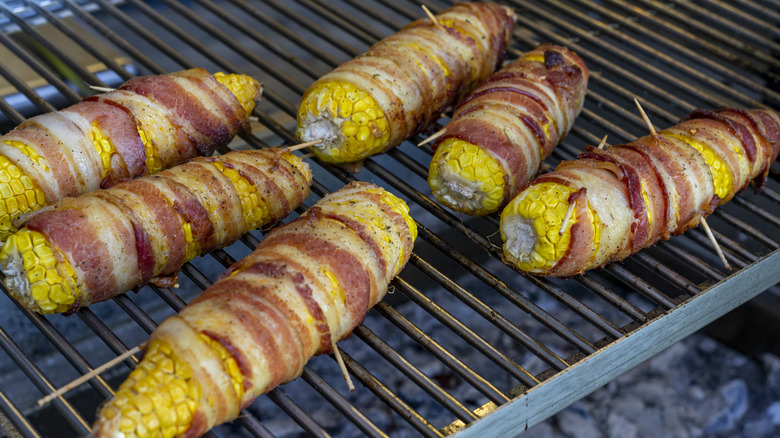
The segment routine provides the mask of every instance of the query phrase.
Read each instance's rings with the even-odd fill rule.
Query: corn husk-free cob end
[[[564,255],[570,243],[572,226],[577,220],[576,211],[569,214],[570,204],[569,198],[575,190],[562,184],[549,182],[530,186],[508,204],[502,212],[500,230],[504,245],[504,256],[506,260],[523,271],[533,273],[543,273],[549,271]],[[594,215],[593,211],[589,208],[589,214]]]
[[[43,234],[23,228],[10,236],[0,250],[0,263],[6,276],[5,283],[12,297],[25,307],[40,314],[63,313],[76,306],[83,297],[83,291],[78,285],[73,267],[56,248],[51,245]]]
[[[476,145],[467,141],[454,138],[448,138],[439,145],[429,167],[428,183],[439,202],[453,210],[479,216],[497,211],[505,202],[505,191],[507,174],[499,161],[493,155]]]
[[[375,99],[368,93],[345,81],[326,81],[313,85],[304,96],[297,115],[298,124],[297,135],[304,142],[318,140],[323,141],[312,148],[313,153],[323,161],[331,163],[348,163],[360,161],[370,156],[384,151],[390,138],[388,122],[383,111]]]

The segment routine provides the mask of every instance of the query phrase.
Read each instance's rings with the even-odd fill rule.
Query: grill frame
[[[410,201],[419,214],[420,238],[409,266],[392,284],[404,297],[391,297],[371,311],[369,326],[357,328],[355,338],[383,357],[458,420],[472,423],[457,435],[513,434],[538,422],[636,364],[780,281],[778,243],[764,231],[778,229],[778,164],[773,165],[769,190],[760,196],[738,195],[739,200],[714,215],[714,232],[738,272],[727,276],[708,253],[708,241],[698,229],[600,271],[567,281],[518,277],[504,266],[494,276],[489,259],[500,259],[500,250],[485,230],[497,229],[496,217],[468,221],[437,206],[420,182],[426,176],[430,147],[415,150],[408,145],[368,161],[362,178],[375,178]],[[763,55],[762,47],[776,50],[780,46],[698,6],[701,2],[745,21],[744,13],[735,13],[720,0],[674,1],[675,9],[668,11],[647,0],[633,2],[652,7],[635,21],[589,0],[563,3],[552,0],[543,3],[507,1],[521,12],[513,50],[547,40],[574,48],[595,71],[585,110],[569,137],[548,162],[574,158],[584,142],[597,143],[604,131],[620,141],[630,141],[643,131],[644,123],[628,103],[633,94],[626,84],[651,92],[638,97],[655,122],[669,124],[699,103],[721,106],[739,102],[763,105],[757,99],[768,96],[771,108],[780,109],[780,93],[754,84],[762,75],[776,81],[779,62]],[[182,38],[210,67],[233,71],[254,70],[267,83],[266,94],[256,114],[262,127],[241,138],[252,148],[297,142],[286,120],[295,115],[295,99],[320,74],[363,50],[355,47],[368,44],[420,15],[415,2],[400,0],[375,10],[356,0],[333,1],[299,0],[290,7],[273,0],[260,5],[243,0],[224,1],[220,7],[209,0],[199,0],[188,7],[173,0],[162,0],[157,6],[171,14],[169,19],[139,0],[123,2],[68,0],[61,6],[23,2],[22,12],[60,25],[62,11],[69,11],[146,70],[156,73],[195,65],[193,60],[173,47],[169,41]],[[632,32],[643,32],[664,47],[666,37],[648,32],[647,21],[674,31],[679,9],[701,15],[693,23],[732,28],[754,45],[746,45],[721,32],[707,35],[748,55],[719,50],[704,55],[703,67],[735,80],[750,93],[741,94],[713,79],[707,84],[731,95],[726,98],[663,71],[661,62],[703,81],[711,77],[639,40],[611,41]],[[414,303],[487,357],[525,388],[500,389],[462,360],[403,313],[405,303]],[[459,400],[398,351],[400,347],[372,331],[374,320],[386,320],[409,339],[404,343],[415,343],[481,394],[479,403]],[[358,341],[349,340],[344,359],[350,372],[387,407],[423,436],[443,436],[460,428],[455,422],[448,429],[433,425],[372,372],[350,354]],[[448,314],[448,302],[434,302],[425,295],[424,285],[432,283],[495,327],[501,335],[544,363],[543,372],[530,372],[458,318]],[[78,375],[90,371],[92,362],[68,338],[73,333],[58,320],[33,315],[17,306],[16,312],[52,343],[61,364],[69,363]],[[351,396],[308,365],[301,379],[340,411],[359,431],[369,436],[387,435],[350,401]],[[0,323],[0,346],[43,395],[57,387],[46,374]],[[193,9],[212,11],[218,19],[238,17],[220,14],[222,10],[242,10],[282,39],[274,39],[242,27],[252,41],[241,41],[208,22]],[[0,32],[0,43],[38,72],[67,101],[77,101],[80,96],[27,49]],[[208,286],[218,271],[234,262],[235,247],[186,266],[183,271],[196,290]],[[274,389],[267,398],[311,436],[328,436],[328,432],[283,389]],[[94,310],[86,309],[76,315],[116,355],[128,350],[128,345]],[[149,315],[141,298],[124,295],[109,304],[122,310],[144,333],[152,332],[159,318]],[[338,169],[317,164],[313,191],[320,196],[355,177]],[[39,436],[35,428],[0,386],[0,410],[24,436]],[[556,352],[502,312],[525,315],[571,348]],[[73,407],[68,397],[53,401],[54,408],[75,431],[86,434],[89,412]],[[65,105],[45,99],[12,72],[0,67],[0,73],[42,112]],[[250,436],[274,436],[253,411],[245,410],[238,423]],[[628,317],[618,323],[596,311],[579,297],[590,293]],[[560,312],[574,314],[601,334],[586,336],[558,320]],[[186,302],[170,290],[151,287],[141,293],[152,294],[176,311]],[[296,67],[295,77],[250,50],[257,46]],[[599,379],[592,378],[612,356],[638,347],[641,353],[623,357]],[[99,59],[124,80],[134,75],[112,58],[100,55]],[[99,377],[88,382],[92,389],[104,399],[115,385]],[[150,57],[118,32],[130,30],[158,55]],[[626,51],[625,44],[658,61],[647,66],[646,76],[635,73],[644,60]],[[699,277],[671,268],[670,260],[686,261],[704,273]],[[0,98],[0,109],[13,123],[20,123],[24,116]],[[72,65],[81,79],[100,86],[108,85],[93,73]],[[259,242],[257,233],[243,237],[238,253],[247,251]],[[208,45],[223,45],[244,63],[239,66]],[[0,11],[23,28],[26,20],[5,4]],[[190,32],[211,34],[214,39],[203,42],[179,26],[192,19]],[[489,304],[492,292],[514,307],[497,309]],[[750,224],[740,209],[758,208],[759,221]],[[165,36],[150,35],[137,19],[160,27]],[[604,46],[620,56],[619,65],[603,58]],[[293,33],[292,29],[318,34],[322,41],[312,41]],[[778,1],[744,1],[749,11]],[[454,275],[460,271],[480,287],[472,289]],[[623,11],[631,6],[626,0],[603,1]],[[547,298],[562,306],[550,312],[539,303]],[[663,342],[644,346],[642,339],[664,334]],[[103,26],[94,16],[110,17],[118,27]],[[447,2],[424,2],[432,11],[439,11]],[[610,20],[577,15],[578,7]],[[468,252],[477,250],[488,259],[477,262]],[[717,284],[704,289],[698,286],[700,277]],[[304,51],[315,59],[311,64],[300,58]],[[664,86],[692,96],[685,100]],[[393,172],[400,167],[414,183]],[[737,68],[710,58],[738,62]],[[455,238],[471,240],[466,246],[451,240]],[[564,396],[564,389],[574,386],[579,390]],[[504,405],[493,411],[487,401]],[[750,237],[734,236],[731,227]],[[619,115],[619,122],[610,122],[609,115]],[[684,325],[684,330],[671,331],[675,324]],[[223,429],[207,436],[230,434]],[[658,288],[670,284],[669,295]],[[24,30],[36,37],[35,26]],[[719,309],[703,316],[703,309]],[[650,20],[660,14],[668,20]],[[352,16],[341,18],[348,7]],[[335,56],[317,44],[328,46]]]

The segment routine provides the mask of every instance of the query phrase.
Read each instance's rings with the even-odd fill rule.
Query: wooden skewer
[[[650,121],[647,115],[639,102],[637,98],[634,98],[634,101],[638,108],[642,117],[647,125],[649,129],[652,136],[656,137],[657,133],[654,127]]]
[[[432,20],[433,23],[438,27],[440,31],[445,32],[447,31],[445,29],[437,19],[425,5],[421,5],[422,8],[428,17],[428,18]]]
[[[606,142],[608,135],[605,135],[601,141],[597,148],[600,150],[602,150],[606,144]]]
[[[446,128],[443,128],[427,138],[421,142],[417,145],[418,147],[433,141],[444,135],[446,132]]]
[[[727,270],[731,270],[730,264],[728,262],[720,246],[714,236],[705,218],[703,216],[701,219],[701,223],[703,227],[717,254]],[[652,136],[657,136],[657,133],[654,128],[648,117],[644,111],[638,100],[635,97],[634,100],[644,120],[651,132]]]
[[[140,346],[136,346],[122,354],[76,379],[37,401],[37,406],[42,406],[70,391],[115,365],[131,356],[140,352],[141,350]]]
[[[731,270],[731,267],[726,258],[722,250],[714,236],[705,218],[701,218],[701,223],[703,227],[705,232],[712,243],[715,249],[717,254],[727,270]]]
[[[104,92],[112,92],[117,90],[114,88],[105,87],[97,86],[90,85],[89,88],[97,91]]]
[[[310,158],[314,156],[314,153],[307,153],[300,156],[301,159],[305,159]]]
[[[347,370],[339,349],[335,341],[332,343],[332,347],[333,353],[340,368],[343,376],[347,384],[349,391],[351,392],[355,390],[355,388],[350,376]]]
[[[322,143],[323,139],[316,139],[318,140],[314,140],[307,142],[301,143],[296,145],[292,145],[284,148],[281,148],[288,152],[292,152],[301,149],[321,143]]]
[[[569,202],[569,207],[565,216],[562,222],[562,223],[561,227],[559,231],[559,235],[561,236],[565,233],[566,226],[572,215],[575,206],[575,202]]]

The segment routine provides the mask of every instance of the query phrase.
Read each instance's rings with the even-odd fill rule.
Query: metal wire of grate
[[[743,193],[708,220],[730,263],[740,271],[725,272],[702,231],[695,229],[606,268],[569,280],[524,277],[502,263],[497,217],[469,218],[453,214],[435,203],[425,180],[432,149],[407,143],[389,153],[368,160],[362,173],[354,175],[314,161],[315,193],[306,205],[354,178],[378,182],[409,201],[421,231],[410,264],[393,283],[394,292],[372,310],[352,338],[342,343],[345,362],[359,389],[349,394],[333,361],[325,357],[312,359],[301,378],[260,398],[233,423],[216,428],[206,436],[405,436],[442,437],[464,428],[461,436],[499,430],[497,423],[533,425],[662,348],[779,281],[780,179],[776,163],[761,194]],[[4,133],[25,118],[72,104],[91,92],[87,85],[114,86],[133,76],[195,67],[251,74],[265,82],[266,94],[256,110],[252,131],[230,147],[264,147],[295,143],[295,112],[302,93],[313,80],[421,15],[420,2],[436,12],[450,5],[444,1],[273,0],[29,1],[0,3],[0,124]],[[585,108],[571,133],[546,162],[552,167],[608,134],[611,143],[628,142],[647,130],[632,101],[636,96],[657,126],[671,125],[693,108],[731,106],[780,108],[780,17],[778,0],[743,0],[738,8],[721,0],[670,1],[628,0],[508,1],[519,16],[509,59],[545,40],[568,46],[583,56],[593,73]],[[26,437],[86,435],[98,403],[108,397],[137,361],[134,357],[42,408],[34,401],[139,343],[162,321],[207,287],[231,263],[250,252],[263,236],[254,231],[232,246],[193,261],[183,268],[179,290],[150,287],[80,311],[72,317],[42,317],[24,310],[3,294],[0,299],[0,390],[0,412],[8,421],[7,429]],[[566,394],[559,389],[578,372],[594,381]],[[720,310],[698,313],[671,327],[676,314],[710,305]],[[601,357],[611,358],[609,370],[598,369]],[[664,342],[642,342],[654,334],[664,335]],[[627,348],[639,352],[630,356],[611,353]]]

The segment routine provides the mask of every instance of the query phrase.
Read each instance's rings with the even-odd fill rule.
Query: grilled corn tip
[[[168,342],[156,339],[147,346],[143,359],[120,386],[114,397],[100,408],[95,429],[100,431],[102,436],[121,436],[127,438],[174,437],[185,433],[190,427],[201,396],[201,387],[198,381],[192,378],[191,370],[187,364],[178,358]]]
[[[0,250],[0,262],[5,277],[5,285],[13,297],[28,309],[45,314],[64,312],[72,308],[75,303],[83,298],[83,293],[77,285],[74,269],[49,242],[43,234],[23,228],[10,236]]]
[[[505,180],[506,175],[499,161],[491,153],[476,145],[466,141],[453,138],[448,138],[439,145],[430,165],[428,181],[433,193],[441,203],[456,211],[463,212],[472,215],[485,215],[496,211],[504,204]]]
[[[698,151],[703,157],[710,170],[713,179],[714,191],[723,202],[729,199],[734,195],[733,178],[725,162],[707,145],[693,138],[677,134],[662,131],[660,134],[667,135],[682,141],[686,143]]]
[[[315,155],[324,161],[334,163],[345,163],[359,161],[384,150],[389,143],[389,126],[384,113],[374,98],[366,92],[349,83],[341,81],[331,81],[316,84],[305,93],[297,116],[298,124],[297,135],[303,141],[312,141],[321,138],[322,142],[312,149]]]
[[[260,82],[247,75],[239,74],[228,74],[221,72],[217,72],[213,74],[217,80],[224,85],[234,94],[245,111],[248,118],[255,107],[256,101],[262,90],[262,86]]]
[[[35,181],[5,156],[0,156],[0,242],[5,241],[11,233],[17,231],[12,223],[13,219],[24,213],[37,210],[47,204],[44,193]]]
[[[575,190],[564,185],[550,182],[532,185],[522,192],[509,203],[502,213],[500,229],[504,245],[504,253],[507,259],[523,271],[533,272],[550,270],[563,256],[569,246],[571,235],[571,225],[577,221],[576,212],[572,212],[561,235],[560,230],[569,209],[569,197]]]

